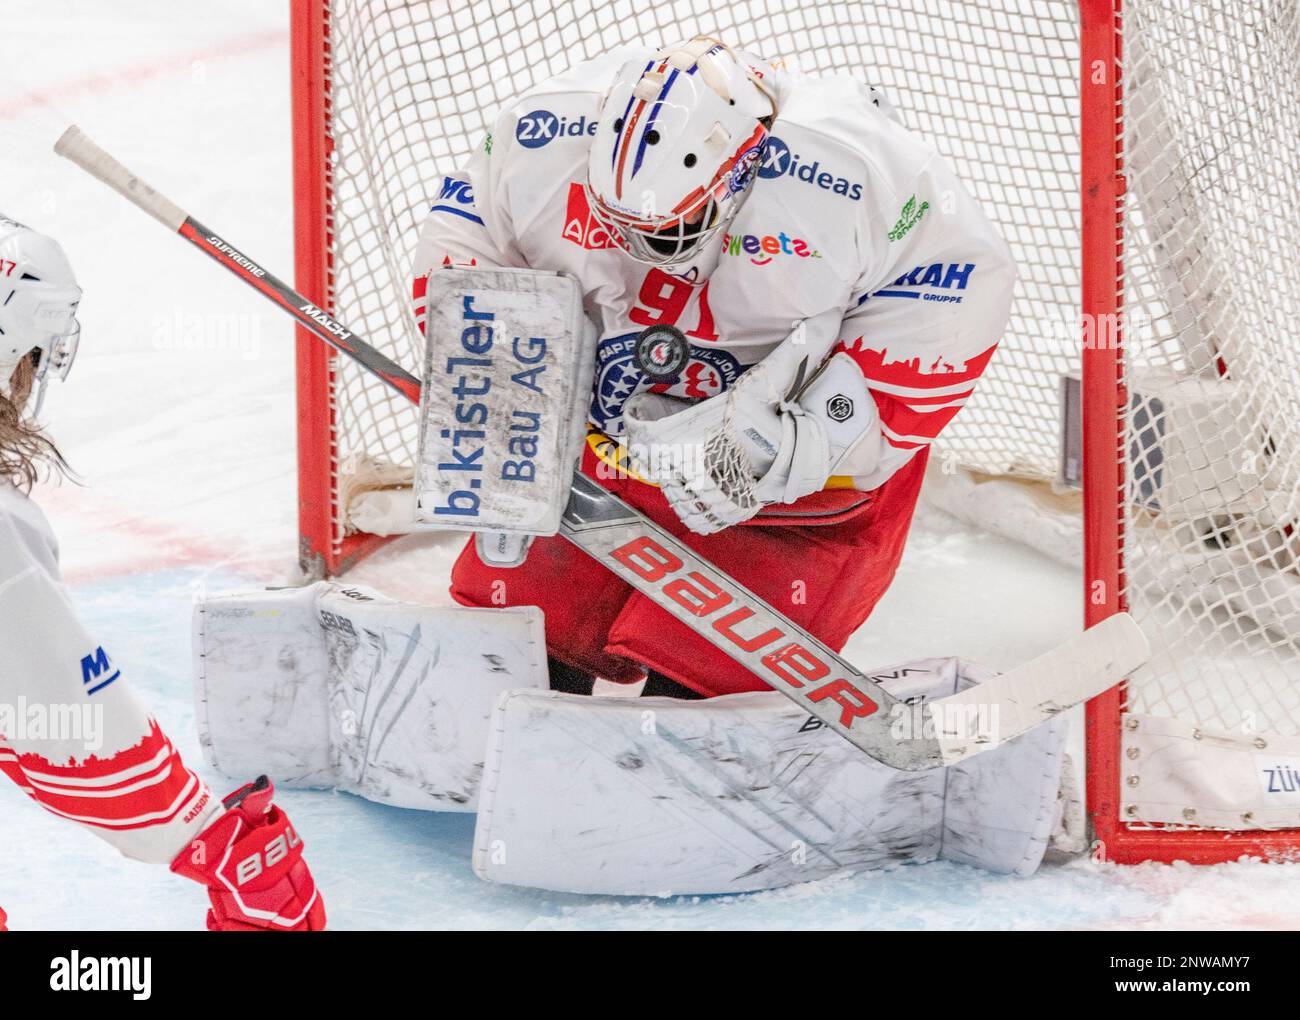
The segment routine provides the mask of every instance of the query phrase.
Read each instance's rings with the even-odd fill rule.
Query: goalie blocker
[[[415,519],[419,529],[475,531],[481,536],[477,546],[488,561],[507,567],[522,561],[529,536],[557,534],[585,431],[585,413],[595,349],[595,327],[584,314],[578,281],[563,274],[533,270],[443,268],[425,278],[424,325],[426,344],[421,391],[419,445],[415,482]]]

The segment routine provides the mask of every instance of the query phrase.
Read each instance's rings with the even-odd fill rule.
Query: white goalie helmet
[[[65,380],[75,358],[81,328],[76,315],[82,293],[63,248],[54,240],[0,214],[0,391],[7,388],[14,369],[26,357],[35,361],[34,413],[39,413],[47,381],[53,375]]]
[[[623,65],[603,101],[589,159],[586,188],[589,208],[625,251],[642,263],[666,267],[691,259],[700,246],[726,227],[738,212],[757,175],[777,107],[774,90],[728,47],[712,38],[700,37],[659,51],[648,61],[642,58]]]

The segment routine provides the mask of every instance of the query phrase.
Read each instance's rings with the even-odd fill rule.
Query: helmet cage
[[[52,338],[47,347],[36,347],[31,354],[35,362],[33,417],[39,416],[43,405],[47,384],[51,375],[65,382],[70,373],[79,348],[81,329],[80,322],[74,315],[67,331]]]
[[[649,202],[639,214],[615,207],[601,198],[586,180],[583,185],[591,214],[625,252],[638,261],[651,266],[669,267],[691,259],[713,237],[730,225],[743,205],[756,178],[768,138],[767,126],[761,125],[737,153],[716,175],[712,183],[687,196],[667,214],[657,216]]]
[[[0,380],[0,387],[7,386],[12,369],[23,357],[30,358],[35,369],[33,380],[34,416],[38,414],[43,404],[45,388],[51,377],[66,380],[71,371],[79,346],[81,327],[76,314],[82,293],[78,286],[46,282],[30,274],[5,295],[0,290],[0,301],[4,306],[0,321],[0,340],[9,339],[9,349],[15,357],[0,356],[0,367],[7,369]]]

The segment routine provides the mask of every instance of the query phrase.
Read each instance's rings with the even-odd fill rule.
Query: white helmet
[[[657,52],[651,60],[639,59],[622,66],[603,102],[589,160],[586,188],[589,206],[597,219],[633,258],[650,265],[669,266],[691,259],[700,245],[725,228],[736,215],[756,176],[777,107],[773,90],[727,46],[703,36]]]
[[[46,383],[51,372],[65,380],[75,358],[80,332],[76,313],[82,293],[64,251],[55,240],[0,215],[0,389],[6,388],[16,366],[26,357],[33,357],[36,366],[35,383],[36,402],[34,413],[39,413]]]

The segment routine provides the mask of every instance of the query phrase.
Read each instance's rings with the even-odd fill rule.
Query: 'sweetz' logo
[[[82,658],[81,665],[83,676],[83,686],[87,687],[86,694],[93,695],[117,680],[120,676],[120,670],[114,670],[104,649],[100,645],[93,653]]]
[[[911,229],[922,217],[929,207],[929,202],[922,202],[918,205],[915,194],[907,200],[902,209],[899,219],[888,235],[890,241],[897,241],[907,234]]]
[[[722,252],[729,256],[748,255],[752,263],[760,266],[769,264],[778,255],[796,256],[800,258],[822,258],[820,251],[803,239],[792,237],[782,231],[775,235],[764,235],[746,234],[742,235],[724,234]]]

